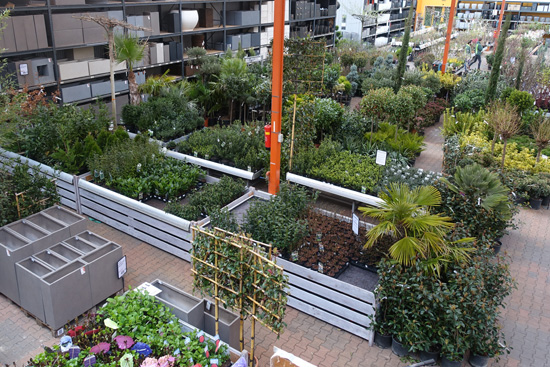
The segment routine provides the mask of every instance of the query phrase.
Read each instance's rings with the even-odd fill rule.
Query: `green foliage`
[[[258,123],[243,124],[236,122],[228,127],[214,127],[197,131],[190,135],[188,139],[178,144],[178,150],[183,153],[190,155],[196,155],[202,158],[219,160],[220,159],[229,161],[237,167],[246,170],[258,170],[265,166],[269,161],[269,151],[265,149],[264,140],[264,133],[263,126]]]
[[[351,96],[355,96],[356,93],[359,86],[360,77],[357,71],[357,67],[354,63],[350,68],[350,71],[346,77],[347,79],[351,84],[351,90],[350,92]]]
[[[243,227],[244,232],[251,234],[254,239],[261,242],[273,244],[276,247],[281,250],[290,252],[297,247],[304,236],[308,233],[307,222],[305,217],[312,201],[316,199],[316,194],[313,196],[302,187],[282,184],[279,192],[277,196],[273,196],[268,202],[264,201],[253,201],[247,213]]]
[[[220,209],[242,195],[246,187],[243,181],[233,179],[228,176],[222,176],[220,181],[206,185],[200,190],[195,190],[190,194],[188,203],[184,205],[177,203],[169,203],[165,209],[166,212],[183,218],[192,221],[197,220],[202,216],[208,216],[212,212]]]
[[[150,130],[155,138],[166,141],[182,136],[202,126],[204,122],[201,111],[197,108],[195,104],[188,101],[186,97],[182,96],[165,93],[166,94],[150,98],[147,102],[143,102],[136,106],[130,105],[124,105],[122,113],[122,118],[127,128],[135,132],[138,131],[144,133]],[[171,91],[170,87],[167,91]]]
[[[443,122],[442,135],[447,138],[457,134],[464,135],[468,135],[478,129],[485,119],[485,112],[481,110],[475,114],[471,112],[455,112],[454,108],[448,109],[444,112],[444,118]]]
[[[411,190],[407,185],[393,183],[387,188],[387,192],[381,192],[379,197],[383,200],[379,207],[360,207],[359,210],[365,215],[376,219],[380,222],[368,232],[365,247],[371,247],[383,236],[390,235],[394,242],[389,251],[389,256],[398,263],[405,267],[414,266],[417,262],[421,263],[425,271],[439,276],[450,260],[459,260],[464,261],[467,257],[467,249],[452,246],[446,241],[445,236],[453,226],[450,218],[437,214],[432,214],[433,208],[439,206],[441,202],[441,196],[438,190],[432,186],[421,186]]]
[[[395,76],[395,92],[398,93],[402,85],[403,81],[403,77],[405,73],[408,53],[400,52],[398,55],[398,64]],[[408,16],[405,22],[405,29],[402,41],[402,49],[410,50],[409,44],[411,28],[411,23],[412,17],[414,12],[410,10]]]
[[[287,95],[311,92],[312,93],[320,91],[324,87],[323,80],[323,71],[325,62],[325,43],[317,41],[312,38],[288,38],[284,39],[285,55],[283,66],[283,79],[284,83],[283,88],[284,94]]]
[[[499,36],[497,48],[495,54],[495,58],[492,64],[492,69],[488,87],[486,91],[485,100],[486,105],[497,97],[497,87],[498,81],[500,74],[500,69],[503,57],[504,57],[505,45],[509,30],[511,21],[511,14],[508,14],[500,35]]]
[[[472,89],[465,92],[459,94],[454,97],[454,104],[457,110],[467,112],[467,111],[472,112],[478,111],[485,106],[485,91],[478,89]]]
[[[136,36],[115,34],[114,42],[115,52],[115,58],[118,63],[126,61],[128,66],[128,70],[133,70],[136,63],[143,59],[146,43],[139,40],[140,39]]]
[[[504,235],[507,229],[514,226],[512,221],[514,212],[509,197],[510,189],[503,185],[498,175],[479,165],[475,164],[462,168],[458,166],[451,180],[443,180],[443,184],[439,186],[443,200],[441,212],[451,217],[456,223],[462,223],[467,234],[478,239],[491,241]]]
[[[12,173],[0,170],[0,202],[0,227],[43,210],[53,205],[59,201],[59,197],[57,193],[55,183],[49,178],[40,173],[39,169],[19,162],[13,162],[15,165]],[[19,215],[18,212],[17,203],[19,203]],[[16,199],[16,194],[20,194]]]
[[[196,186],[197,182],[205,173],[197,167],[188,165],[183,162],[160,155],[158,144],[150,143],[145,139],[123,141],[108,147],[102,154],[93,156],[88,159],[88,165],[93,175],[97,181],[128,197],[136,199],[142,199],[150,195],[156,195],[165,200],[174,200]]]
[[[426,171],[419,169],[400,163],[394,164],[387,164],[384,171],[384,174],[377,187],[377,192],[386,191],[387,193],[387,188],[391,186],[392,183],[404,183],[412,189],[417,187],[433,185],[435,181],[441,178],[441,174],[430,171]]]
[[[372,118],[379,122],[387,121],[389,119],[391,111],[391,102],[394,95],[392,89],[388,88],[381,88],[379,89],[374,89],[368,92],[361,100],[360,104],[361,108],[361,112],[368,117]]]
[[[421,152],[424,148],[424,137],[413,133],[406,132],[405,130],[399,129],[399,131],[396,135],[396,126],[386,123],[382,123],[374,134],[368,133],[365,134],[365,139],[370,139],[372,136],[372,141],[375,142],[382,143],[381,148],[388,150],[395,151],[411,159]]]
[[[319,142],[323,136],[329,135],[333,135],[339,130],[344,112],[344,108],[340,106],[340,104],[334,100],[329,98],[315,98],[315,117],[314,122],[317,133],[320,137]]]
[[[516,107],[518,113],[522,114],[528,110],[533,109],[535,104],[535,99],[530,93],[526,91],[512,90],[506,100],[510,104]]]

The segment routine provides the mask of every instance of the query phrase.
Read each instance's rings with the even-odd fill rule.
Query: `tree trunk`
[[[135,73],[130,69],[128,73],[129,92],[130,96],[130,104],[135,106],[139,104],[141,99],[139,94],[138,87],[136,80]]]
[[[114,45],[114,29],[109,27],[108,32],[109,58],[110,58],[110,72],[111,94],[112,114],[113,128],[113,132],[117,127],[116,104],[115,88],[114,71],[115,64]]]
[[[502,170],[504,170],[504,166],[505,158],[507,143],[507,139],[504,139],[504,143],[502,155],[502,159],[501,166]]]
[[[230,105],[230,124],[233,120],[233,100],[231,100]]]

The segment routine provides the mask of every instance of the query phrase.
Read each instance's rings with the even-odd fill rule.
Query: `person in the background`
[[[480,69],[481,65],[481,57],[483,49],[483,47],[479,39],[478,39],[476,44],[475,47],[475,54],[469,65],[470,66],[476,62],[477,60],[478,64],[478,70]]]
[[[471,46],[472,41],[470,40],[469,40],[466,45],[465,48],[465,53],[464,58],[465,56],[464,63],[464,73],[467,73],[468,71],[469,66],[468,64],[471,57],[471,51],[472,53]]]

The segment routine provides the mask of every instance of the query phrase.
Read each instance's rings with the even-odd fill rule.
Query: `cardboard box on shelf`
[[[60,80],[66,80],[78,78],[90,76],[89,75],[88,61],[58,61],[59,74]]]
[[[13,26],[13,17],[7,17],[4,21],[5,27],[3,31],[1,39],[2,39],[2,47],[5,48],[5,52],[17,52],[15,34]]]
[[[163,43],[150,43],[150,48],[149,46],[150,54],[150,62],[152,65],[157,64],[163,63],[164,61],[164,47]]]
[[[78,85],[63,87],[61,89],[61,95],[64,103],[68,103],[87,99],[91,98],[91,87],[90,83],[85,83],[87,84],[82,84]]]
[[[72,59],[75,60],[80,61],[85,60],[89,60],[94,58],[94,47],[83,47],[81,48],[76,48],[71,50],[72,52]]]
[[[109,95],[111,92],[111,86],[110,81],[103,81],[99,82],[96,82],[90,83],[91,87],[91,95],[92,97],[96,97],[105,95]]]
[[[12,18],[13,30],[15,35],[15,39],[16,49],[19,52],[28,50],[26,37],[25,32],[25,22],[26,16],[17,16]]]
[[[39,49],[47,48],[49,47],[48,43],[46,30],[45,23],[45,19],[43,14],[38,14],[33,16],[35,32],[37,40],[37,45]],[[5,31],[4,34],[5,36]]]
[[[92,75],[105,74],[109,73],[110,69],[110,60],[108,59],[96,59],[92,60],[88,61],[89,74]]]
[[[51,14],[52,20],[52,25],[53,31],[72,30],[80,28],[81,29],[83,28],[83,24],[82,20],[76,18],[82,15],[81,13],[71,13],[67,14]]]

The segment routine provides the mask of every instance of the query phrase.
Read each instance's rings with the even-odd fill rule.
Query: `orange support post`
[[[501,8],[500,10],[499,21],[497,27],[497,29],[494,34],[494,41],[493,52],[495,52],[497,43],[497,40],[499,36],[501,28],[504,13],[505,5],[505,0],[502,0]]]
[[[454,17],[456,10],[456,1],[458,0],[452,0],[451,5],[451,7],[449,15],[449,19],[447,28],[445,45],[443,58],[441,70],[442,74],[444,74],[446,69],[446,66],[448,58],[448,54],[450,46],[451,36],[453,28]]]
[[[271,194],[277,194],[279,190],[280,180],[280,176],[281,144],[279,140],[281,129],[283,74],[284,31],[285,0],[275,0],[274,5],[274,33],[272,55],[272,90],[271,143],[270,166],[268,192]]]

